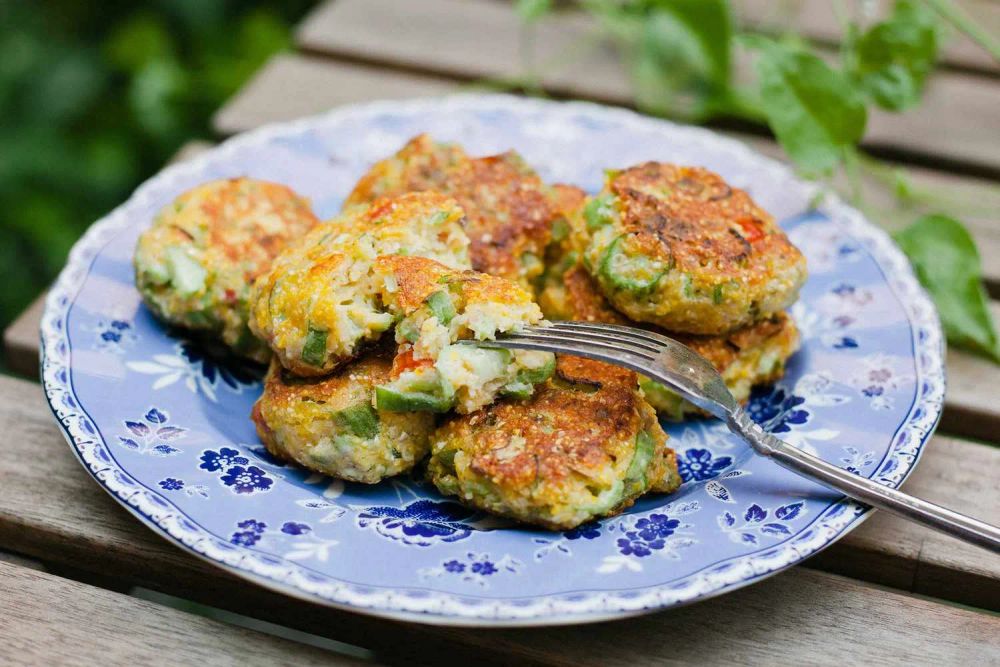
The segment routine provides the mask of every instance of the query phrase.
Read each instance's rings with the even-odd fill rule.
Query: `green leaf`
[[[863,99],[849,79],[816,56],[791,46],[759,37],[750,43],[760,51],[756,66],[759,77],[760,99],[770,127],[789,156],[809,175],[828,173],[839,161],[845,149],[854,145],[863,137],[867,116]]]
[[[915,105],[919,100],[927,76],[934,66],[938,52],[938,33],[934,15],[921,4],[907,0],[897,0],[892,15],[886,20],[872,26],[853,42],[850,52],[851,74],[863,91],[881,107],[895,112]]]
[[[695,93],[694,114],[702,114],[719,98],[726,96],[730,87],[733,22],[728,4],[722,0],[658,0],[641,20],[641,30],[633,66],[633,71],[638,107],[662,114],[676,105],[675,98],[680,91]]]
[[[995,325],[988,307],[988,298],[982,285],[980,258],[974,240],[962,224],[951,217],[937,214],[924,216],[895,235],[897,242],[909,258],[920,281],[930,294],[937,306],[948,341],[956,346],[968,349],[1000,363],[1000,345]]]
[[[515,10],[522,20],[529,22],[536,21],[552,10],[552,0],[516,0],[515,5]]]
[[[660,0],[655,2],[646,23],[649,28],[645,34],[650,46],[662,60],[667,61],[678,55],[699,74],[715,85],[727,86],[730,80],[731,62],[731,48],[733,33],[733,19],[728,2],[724,0]],[[673,43],[674,39],[681,40],[679,44]]]

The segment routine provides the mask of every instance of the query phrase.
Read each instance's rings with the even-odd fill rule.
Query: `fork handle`
[[[737,408],[730,415],[727,421],[730,430],[744,438],[757,453],[770,458],[780,465],[828,487],[860,502],[889,512],[1000,554],[1000,528],[882,485],[821,460],[767,433],[751,419],[743,409]]]

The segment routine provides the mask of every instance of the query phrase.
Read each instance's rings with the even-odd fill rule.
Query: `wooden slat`
[[[172,548],[134,521],[98,488],[73,457],[43,401],[39,387],[22,380],[0,377],[0,427],[7,443],[0,452],[0,549],[72,564],[77,568],[118,573],[150,588],[163,588],[166,575],[194,588],[207,585],[198,579],[212,569]],[[887,515],[876,516],[827,550],[815,564],[874,582],[987,608],[1000,608],[1000,560],[976,548],[945,538]],[[928,445],[927,454],[904,487],[929,499],[938,500],[959,511],[985,518],[995,518],[1000,512],[1000,491],[982,472],[1000,469],[1000,449],[938,436]],[[231,578],[222,577],[217,586],[230,587]],[[220,593],[211,586],[206,594]]]
[[[3,601],[3,611],[0,621],[0,658],[5,665],[140,665],[163,664],[190,665],[234,665],[257,664],[294,665],[360,665],[366,663],[282,639],[186,613],[120,594],[5,562],[0,562],[0,597]]]
[[[836,14],[836,3],[825,0],[797,0],[790,9],[789,3],[770,0],[736,0],[733,4],[739,23],[749,29],[775,34],[792,30],[814,41],[835,45],[842,41],[843,31]],[[941,62],[946,65],[974,70],[992,75],[1000,74],[1000,66],[984,49],[962,34],[956,34],[945,40],[941,53]],[[984,29],[993,34],[1000,34],[1000,4],[993,0],[963,0],[956,3],[978,22]],[[872,20],[888,15],[892,3],[886,0],[864,3],[875,10]],[[842,6],[846,9],[854,8],[859,3],[846,3]]]
[[[418,3],[401,0],[336,0],[319,6],[301,26],[297,35],[300,46],[312,52],[361,61],[467,79],[486,77],[516,79],[522,76],[523,28],[509,4],[486,0],[424,0]],[[976,76],[942,71],[930,80],[921,106],[905,114],[872,113],[864,145],[890,153],[924,161],[935,160],[996,176],[1000,174],[1000,103],[1000,86]],[[567,16],[556,16],[541,20],[532,34],[534,62],[548,65],[540,68],[540,83],[552,93],[629,105],[632,100],[629,78],[617,56],[607,48],[586,48],[593,40],[593,23],[588,17],[572,13]]]
[[[269,122],[275,118],[274,106],[279,107],[281,118],[295,118],[335,106],[381,98],[390,99],[439,95],[454,89],[451,83],[425,77],[391,72],[369,67],[337,64],[322,60],[290,55],[279,55],[270,61],[244,88],[216,113],[213,122],[215,129],[224,134],[231,134]],[[332,79],[336,80],[338,87],[318,90]],[[294,70],[294,78],[285,80],[282,75],[290,69]],[[320,108],[316,105],[317,96],[324,101]],[[266,99],[269,103],[259,104]]]
[[[223,136],[246,131],[267,123],[286,121],[323,112],[344,104],[368,102],[381,99],[400,99],[408,96],[422,97],[460,92],[462,86],[452,81],[402,74],[379,68],[335,62],[317,57],[297,55],[279,55],[268,61],[247,84],[220,108],[213,119],[213,128]],[[399,86],[400,81],[410,82]]]
[[[16,554],[0,550],[0,562],[4,562],[18,567],[40,571],[45,571],[45,567],[41,562],[36,559],[29,558]]]
[[[39,348],[39,325],[44,311],[46,294],[42,293],[5,331],[3,336],[5,361],[10,371],[26,376],[38,378],[39,372],[38,352]]]
[[[337,0],[322,3],[299,25],[296,40],[301,48],[317,53],[416,71],[424,71],[461,79],[518,79],[526,73],[522,67],[526,63],[535,63],[546,70],[541,82],[550,90],[565,95],[616,103],[630,102],[632,88],[628,71],[609,48],[592,48],[594,23],[582,14],[572,13],[541,21],[531,47],[522,43],[527,34],[514,12],[511,4],[489,0],[424,0],[417,4],[400,0]]]

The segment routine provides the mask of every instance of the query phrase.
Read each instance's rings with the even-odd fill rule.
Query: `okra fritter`
[[[559,356],[555,376],[537,388],[529,400],[503,399],[471,414],[450,416],[432,436],[432,453],[426,472],[441,493],[456,496],[464,503],[524,522],[556,530],[568,530],[590,520],[619,513],[647,491],[673,491],[680,483],[673,452],[665,446],[667,437],[657,421],[655,413],[640,394],[635,373],[612,365],[577,357]]]
[[[184,193],[159,212],[151,227],[140,235],[134,255],[136,285],[147,305],[156,316],[172,324],[217,335],[239,355],[264,362],[269,356],[268,347],[248,329],[250,288],[257,277],[269,268],[273,259],[290,241],[302,236],[318,222],[307,201],[283,185],[247,178],[234,178],[206,183]]]
[[[393,367],[393,381],[376,388],[377,404],[381,409],[472,412],[495,400],[498,395],[526,398],[532,394],[534,386],[551,375],[555,365],[553,354],[543,352],[491,349],[459,343],[461,339],[491,340],[499,333],[514,331],[539,322],[543,316],[528,291],[509,280],[472,271],[457,271],[427,258],[388,256],[375,261],[375,274],[383,284],[382,303],[398,321],[395,332],[400,348]]]
[[[794,301],[806,277],[805,259],[767,212],[758,207],[744,191],[728,186],[721,177],[705,169],[650,162],[618,172],[609,172],[604,189],[583,207],[585,244],[582,261],[612,305],[633,320],[657,325],[671,331],[705,335],[724,334],[781,312]]]
[[[428,135],[419,135],[411,140],[395,155],[374,165],[361,179],[346,200],[345,207],[371,201],[373,197],[414,191],[435,190],[455,198],[466,214],[464,228],[470,239],[470,256],[473,269],[519,282],[527,287],[542,273],[544,252],[551,238],[553,222],[557,214],[550,190],[518,154],[512,151],[494,156],[471,158],[458,146],[434,142]]]
[[[646,325],[690,347],[714,365],[738,402],[746,403],[753,387],[773,383],[783,376],[786,362],[799,347],[799,335],[793,320],[786,313],[781,312],[724,335],[712,336],[700,336],[665,331]],[[593,279],[580,265],[571,268],[563,274],[558,299],[552,296],[558,291],[552,287],[547,304],[558,304],[558,310],[546,310],[545,315],[550,318],[629,325],[628,319],[613,309],[597,288]],[[678,421],[691,414],[703,414],[699,409],[659,383],[640,376],[639,384],[649,402],[663,418]]]
[[[462,211],[453,200],[436,193],[426,192],[379,199],[369,205],[348,208],[336,219],[318,226],[276,258],[270,271],[258,279],[251,294],[251,329],[269,344],[284,367],[300,375],[314,376],[326,374],[357,355],[365,344],[376,340],[394,324],[394,317],[381,306],[378,285],[372,273],[372,263],[380,255],[415,255],[429,257],[455,268],[468,268],[468,239],[461,227]]]
[[[263,393],[254,406],[252,416],[260,438],[270,452],[279,458],[293,460],[307,468],[345,480],[370,484],[411,470],[429,452],[429,436],[434,429],[434,414],[412,412],[393,412],[376,409],[373,404],[374,387],[389,380],[395,348],[383,345],[348,364],[337,373],[323,378],[303,378],[294,376],[273,359],[265,380]]]

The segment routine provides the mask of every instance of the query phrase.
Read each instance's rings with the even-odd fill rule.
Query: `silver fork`
[[[734,399],[720,375],[708,361],[686,346],[661,334],[631,327],[583,322],[556,322],[546,326],[530,327],[516,334],[502,336],[492,341],[466,341],[477,346],[548,351],[585,357],[626,367],[668,386],[695,405],[727,423],[730,430],[748,442],[754,451],[797,473],[865,504],[879,508],[1000,554],[1000,528],[917,498],[846,471],[807,453],[763,431]]]

